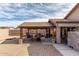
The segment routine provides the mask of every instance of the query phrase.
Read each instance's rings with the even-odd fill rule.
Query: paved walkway
[[[28,49],[28,52],[30,56],[61,56],[61,52],[60,54],[53,46],[52,48],[52,45],[47,44],[43,44],[36,42],[38,43],[29,43],[29,45],[27,49]]]
[[[79,56],[79,51],[77,51],[73,49],[72,49],[66,45],[64,44],[54,44],[54,47],[64,55],[62,56]]]
[[[51,46],[53,45],[47,44],[43,44],[38,42],[34,42],[26,43],[22,45],[19,45],[18,42],[18,38],[17,40],[15,39],[11,40],[7,40],[1,43],[0,46],[0,55],[5,56],[61,56],[62,54],[53,47]]]

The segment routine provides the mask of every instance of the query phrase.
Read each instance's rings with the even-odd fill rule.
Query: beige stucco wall
[[[79,20],[79,7],[77,8],[76,9],[67,19],[75,20]]]
[[[73,47],[74,49],[79,51],[79,31],[71,31],[69,32],[68,33],[68,45]]]

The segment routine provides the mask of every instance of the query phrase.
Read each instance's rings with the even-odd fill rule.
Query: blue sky
[[[0,26],[14,26],[14,27],[18,25],[23,22],[28,21],[46,21],[50,18],[64,18],[64,17],[72,8],[75,4],[69,3],[5,3],[7,4],[3,3],[5,4],[1,3],[0,4]]]

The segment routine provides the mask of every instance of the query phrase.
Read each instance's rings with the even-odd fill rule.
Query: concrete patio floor
[[[23,45],[18,44],[18,40],[14,39],[12,40],[6,40],[0,43],[0,56],[62,56],[62,54],[58,51],[51,45],[45,44],[43,44],[39,42],[32,42],[21,44]]]
[[[79,51],[75,51],[77,50],[71,48],[67,45],[63,44],[54,44],[54,47],[59,51],[61,51],[59,52],[63,54],[63,56],[79,56]]]

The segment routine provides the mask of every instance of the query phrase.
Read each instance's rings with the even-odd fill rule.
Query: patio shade
[[[47,22],[26,22],[22,23],[19,27],[49,27],[53,25]]]

